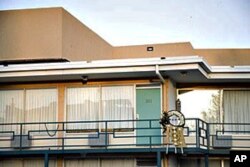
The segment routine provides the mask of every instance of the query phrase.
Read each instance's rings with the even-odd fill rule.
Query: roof
[[[27,64],[13,64],[6,66],[0,65],[0,83],[17,82],[53,81],[66,81],[81,80],[83,76],[88,78],[89,80],[114,79],[156,78],[157,78],[156,69],[159,69],[160,74],[165,78],[169,78],[178,83],[207,83],[230,82],[250,82],[250,66],[210,66],[202,57],[196,56],[186,56],[184,57],[167,57],[151,58],[129,59],[105,60],[101,60],[88,62],[88,61],[71,62],[49,63]]]

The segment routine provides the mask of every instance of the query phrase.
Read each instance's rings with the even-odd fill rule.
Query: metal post
[[[20,127],[20,138],[19,142],[21,142],[19,144],[20,148],[19,148],[21,152],[22,150],[22,143],[23,129],[23,124],[21,124]]]
[[[44,167],[49,167],[49,158],[48,153],[45,153],[44,162]]]
[[[207,139],[207,150],[209,153],[210,147],[210,124],[208,123],[206,123],[207,129],[206,137]]]
[[[157,167],[161,167],[161,152],[159,150],[157,153]]]
[[[65,122],[63,122],[62,125],[62,150],[64,150],[65,142],[65,137],[64,139],[65,135]]]
[[[108,124],[108,123],[109,122],[105,121],[105,147],[107,150],[108,144],[108,133],[107,135],[108,128],[107,130],[108,126],[107,128]]]
[[[205,154],[205,167],[209,167],[209,161],[208,154]]]
[[[199,119],[196,119],[196,147],[199,148],[200,146],[200,132],[199,123]]]

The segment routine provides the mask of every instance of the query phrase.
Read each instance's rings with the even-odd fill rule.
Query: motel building
[[[130,167],[149,167],[153,166],[164,167],[229,167],[230,157],[230,151],[250,150],[250,49],[195,49],[190,42],[114,47],[62,8],[41,9],[0,11],[0,167]],[[160,123],[164,118],[164,113],[172,113],[172,117],[167,114],[164,127]]]

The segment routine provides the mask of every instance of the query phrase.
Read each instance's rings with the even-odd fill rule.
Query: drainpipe
[[[162,75],[160,74],[159,70],[159,66],[158,64],[155,66],[155,70],[156,74],[161,81],[162,85],[163,83],[164,85],[165,81]]]

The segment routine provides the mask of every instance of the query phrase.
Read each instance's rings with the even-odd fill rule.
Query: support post
[[[49,167],[49,157],[48,153],[45,153],[44,162],[44,167]]]
[[[209,159],[208,156],[209,158],[208,154],[205,154],[205,167],[209,167]]]
[[[161,167],[161,152],[159,150],[157,153],[157,167]]]

